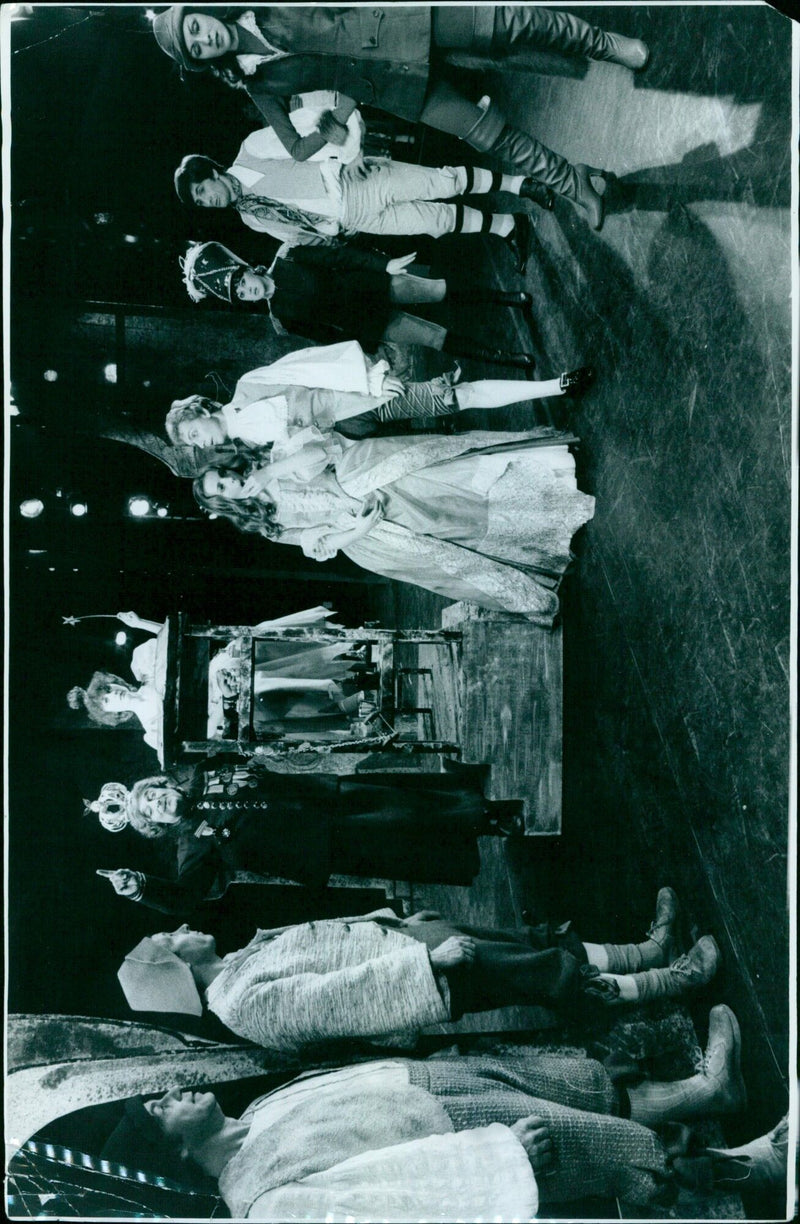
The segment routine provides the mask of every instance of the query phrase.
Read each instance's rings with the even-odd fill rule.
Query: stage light
[[[45,555],[48,550],[42,549],[28,549],[27,551],[29,555]]]
[[[209,520],[214,520],[218,519],[219,515],[216,513],[212,512],[207,515]]]
[[[160,505],[157,509],[156,513],[159,518],[166,518],[168,515],[168,508]]]
[[[116,363],[109,363],[104,366],[103,374],[106,382],[113,384],[116,384],[117,380],[117,367]]]
[[[69,508],[71,515],[78,518],[83,517],[88,513],[88,505],[82,501],[77,501],[72,503],[71,503]]]
[[[58,377],[58,372],[52,369],[48,369],[44,371],[43,376],[44,380],[48,382],[53,382],[57,381]]]
[[[124,646],[127,642],[127,634],[123,631],[118,631],[115,636],[115,644],[120,647]]]
[[[43,501],[37,497],[23,500],[20,504],[19,509],[22,516],[31,519],[38,517],[43,513],[45,507]]]
[[[148,498],[141,496],[136,496],[129,499],[128,506],[128,510],[130,515],[137,518],[147,516],[150,512],[152,507]]]
[[[16,404],[12,400],[9,404],[9,416],[15,417],[19,415],[19,410]]]
[[[130,244],[136,244],[139,240],[137,236],[129,234],[125,234],[123,237],[124,242]]]

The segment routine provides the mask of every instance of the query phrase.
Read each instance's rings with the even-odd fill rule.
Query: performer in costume
[[[592,175],[603,174],[584,164],[573,165],[506,120],[501,108],[485,96],[477,105],[466,97],[454,82],[445,60],[464,52],[485,56],[489,64],[499,58],[513,57],[515,69],[523,65],[526,52],[546,50],[619,64],[635,71],[646,67],[650,53],[645,43],[589,25],[579,17],[539,5],[517,6],[441,5],[410,7],[395,4],[372,9],[275,6],[205,10],[176,4],[155,19],[153,27],[158,45],[187,73],[212,70],[228,83],[243,89],[275,128],[288,125],[289,96],[313,89],[330,89],[413,122],[420,122],[459,137],[509,171],[532,178],[583,208],[593,228],[600,228],[603,217],[602,197],[592,184]],[[329,113],[319,125],[317,146],[344,137],[345,111]],[[294,145],[291,132],[284,139]]]

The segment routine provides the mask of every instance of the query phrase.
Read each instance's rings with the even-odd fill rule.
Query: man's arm
[[[316,266],[331,270],[359,270],[375,273],[386,273],[388,258],[385,254],[374,249],[364,249],[347,243],[337,248],[315,248],[311,247],[293,248],[289,257],[290,261],[310,267]]]

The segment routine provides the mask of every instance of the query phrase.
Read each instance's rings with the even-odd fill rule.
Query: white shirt
[[[283,394],[256,400],[245,404],[233,402],[225,405],[221,408],[221,414],[225,422],[228,436],[254,446],[261,446],[276,442],[286,442],[289,437],[288,412],[288,400]]]

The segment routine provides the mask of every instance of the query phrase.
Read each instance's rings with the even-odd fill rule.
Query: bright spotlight
[[[88,506],[85,502],[77,501],[70,504],[70,513],[75,517],[84,517],[88,512]]]
[[[135,244],[139,242],[138,236],[133,235],[129,234],[125,234],[123,237],[124,242],[128,244]]]
[[[44,371],[43,376],[44,380],[48,382],[53,382],[57,381],[58,377],[58,372],[52,369],[48,369]]]
[[[128,506],[129,514],[134,517],[143,517],[149,514],[151,507],[151,503],[146,497],[140,496],[136,496],[129,499]]]
[[[118,631],[115,636],[115,644],[120,647],[124,646],[127,642],[127,634],[123,631]]]
[[[166,518],[168,515],[168,507],[161,506],[157,509],[156,513],[159,518]]]
[[[20,504],[19,509],[22,516],[31,519],[38,517],[44,512],[44,504],[42,500],[38,498],[24,499]]]
[[[104,367],[103,373],[105,381],[112,384],[116,384],[117,380],[117,367],[116,363],[107,363]]]

